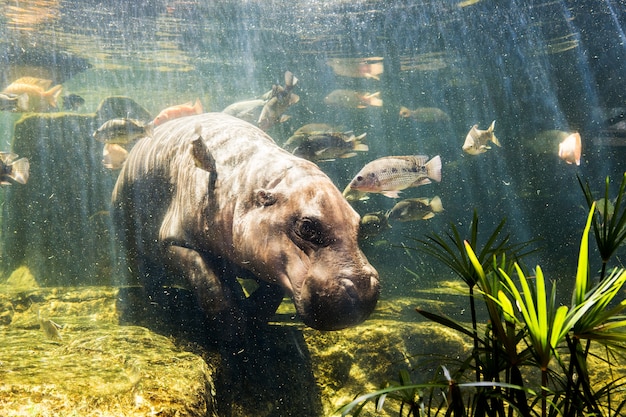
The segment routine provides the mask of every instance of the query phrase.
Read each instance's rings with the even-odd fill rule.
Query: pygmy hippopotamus
[[[235,311],[267,320],[275,311],[286,292],[291,296],[299,315],[306,325],[319,330],[336,330],[360,323],[368,317],[375,307],[379,294],[378,274],[358,247],[357,238],[360,218],[328,177],[313,163],[293,155],[282,149],[263,131],[244,121],[222,113],[206,113],[172,120],[154,129],[153,136],[142,139],[133,148],[119,176],[112,195],[112,215],[117,228],[116,233],[122,243],[129,270],[137,271],[146,285],[155,288],[164,284],[163,277],[183,277],[191,287],[207,316],[228,315]],[[262,285],[246,299],[236,278],[253,278]]]

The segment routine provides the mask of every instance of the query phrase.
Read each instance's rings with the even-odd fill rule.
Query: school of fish
[[[430,158],[425,155],[397,155],[378,158],[365,164],[345,187],[342,195],[352,203],[369,199],[369,194],[380,194],[389,198],[398,199],[404,190],[442,181],[442,161],[439,155]],[[122,168],[129,152],[135,142],[144,137],[151,137],[153,128],[178,118],[200,114],[205,111],[200,98],[190,101],[165,107],[152,120],[138,120],[130,118],[117,118],[106,121],[93,132],[93,139],[103,143],[102,164],[106,169],[117,170]],[[317,163],[334,161],[366,154],[370,148],[364,141],[367,133],[356,135],[351,127],[335,126],[322,122],[312,122],[298,127],[282,146],[293,154]],[[58,102],[61,98],[64,110],[77,111],[86,101],[75,93],[61,97],[62,85],[52,85],[52,81],[31,76],[24,76],[13,81],[0,92],[0,111],[21,112],[42,112],[58,110]],[[235,102],[224,108],[223,112],[247,121],[266,131],[290,119],[287,111],[301,99],[294,91],[299,80],[291,71],[284,71],[284,85],[275,84],[263,94]],[[391,228],[389,221],[407,222],[431,219],[444,210],[440,196],[428,197],[413,197],[398,201],[392,208],[362,214],[361,238],[373,237]],[[581,165],[582,139],[580,133],[553,130],[542,132],[527,141],[532,151],[541,154],[555,154],[567,164]],[[328,58],[326,63],[339,78],[359,78],[373,82],[380,81],[385,69],[383,57],[349,58]],[[381,92],[375,89],[371,92],[338,87],[327,94],[322,101],[330,108],[359,111],[363,109],[384,107]],[[461,148],[467,155],[478,156],[492,149],[491,145],[502,146],[495,134],[495,120],[483,131],[476,123],[469,129]],[[26,184],[29,176],[29,163],[27,158],[21,158],[10,152],[0,152],[0,185]],[[399,122],[423,124],[449,123],[451,118],[445,111],[436,107],[417,107],[413,109],[399,105]]]

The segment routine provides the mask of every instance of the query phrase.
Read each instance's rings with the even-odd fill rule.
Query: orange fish
[[[28,103],[24,110],[31,111],[45,111],[51,108],[57,108],[57,100],[63,90],[60,84],[50,88],[52,81],[33,77],[21,77],[13,82],[3,90],[3,93],[21,95],[26,94],[28,97]]]
[[[189,102],[182,104],[174,106],[169,107],[161,111],[155,118],[153,122],[154,127],[158,126],[170,120],[182,117],[200,114],[203,113],[203,107],[199,99],[196,99],[195,103]]]
[[[379,76],[384,72],[383,57],[373,57],[371,58],[336,58],[327,60],[327,63],[337,75],[356,78],[362,78],[379,80]]]
[[[582,142],[581,137],[579,133],[573,133],[565,138],[559,145],[558,156],[562,159],[569,164],[575,164],[579,167],[581,158],[582,148]]]
[[[365,108],[370,106],[375,107],[379,107],[383,106],[383,101],[380,97],[380,92],[371,93],[342,89],[338,89],[333,91],[328,95],[324,99],[325,104],[329,105],[345,107],[346,108],[359,108],[357,109]]]
[[[103,156],[102,163],[105,168],[112,170],[116,170],[121,169],[128,155],[128,152],[125,148],[118,144],[112,143],[105,143],[103,150]]]

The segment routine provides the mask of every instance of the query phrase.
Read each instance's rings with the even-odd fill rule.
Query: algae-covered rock
[[[217,371],[217,360],[205,360],[195,353],[181,349],[170,338],[159,335],[143,327],[117,325],[115,306],[118,290],[106,287],[41,289],[23,290],[4,285],[1,292],[0,313],[9,310],[13,311],[13,320],[0,328],[2,343],[0,349],[0,416],[142,416],[151,415],[174,416],[216,416],[214,377]],[[48,323],[58,324],[58,337],[51,338],[45,328]]]
[[[88,114],[60,113],[28,113],[15,123],[12,151],[30,160],[30,177],[27,184],[6,187],[2,212],[2,269],[6,276],[21,266],[27,266],[40,285],[110,285],[115,250],[110,237],[111,228],[109,215],[110,197],[117,175],[104,167],[102,163],[103,144],[94,140],[92,134],[106,119],[120,117],[150,119],[150,114],[141,106],[128,97],[109,97],[102,101],[96,113]]]
[[[441,326],[433,323],[415,323],[372,319],[354,328],[336,332],[323,333],[310,329],[304,330],[304,337],[311,355],[312,366],[316,381],[320,388],[324,416],[329,416],[342,406],[350,402],[359,395],[380,389],[384,383],[397,380],[400,370],[410,370],[420,361],[417,357],[431,357],[440,355],[444,363],[446,355],[452,361],[461,354],[469,352],[471,348],[469,341]],[[382,411],[370,414],[364,409],[363,416],[374,416],[396,415]],[[434,371],[423,375],[424,380],[419,382],[427,382],[433,375]]]
[[[15,153],[30,160],[30,177],[27,184],[7,187],[2,216],[3,270],[9,273],[23,264],[28,267],[40,285],[52,285],[107,284],[110,277],[111,255],[108,220],[107,211],[115,176],[104,170],[101,163],[102,145],[93,140],[92,133],[95,129],[94,116],[62,113],[38,114],[27,114],[16,123],[12,149]]]

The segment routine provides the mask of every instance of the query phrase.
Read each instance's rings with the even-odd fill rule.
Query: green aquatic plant
[[[414,239],[421,245],[416,248],[408,248],[422,251],[430,255],[448,267],[465,282],[468,287],[472,330],[471,336],[474,344],[474,352],[478,353],[480,343],[478,335],[474,290],[480,276],[465,249],[465,241],[473,248],[479,248],[478,216],[477,210],[474,210],[468,238],[463,237],[454,223],[450,223],[450,231],[443,235],[435,233],[426,236],[426,239]],[[520,259],[532,253],[535,249],[527,250],[532,241],[515,244],[511,243],[509,234],[502,235],[506,222],[504,218],[487,237],[481,249],[474,252],[478,263],[483,270],[490,271],[493,266],[492,259],[500,257],[507,253],[514,259]],[[476,381],[481,379],[481,366],[476,366]],[[432,319],[435,317],[422,310],[418,310],[419,313]],[[444,320],[443,318],[439,318],[436,320]]]
[[[623,243],[626,238],[626,209],[624,199],[626,192],[626,171],[622,178],[618,193],[613,203],[609,194],[610,177],[606,176],[604,195],[601,199],[595,199],[588,182],[583,183],[580,177],[577,178],[582,190],[589,208],[595,203],[597,211],[593,217],[593,229],[598,250],[602,260],[602,266],[600,279],[604,279],[608,262],[619,246]]]
[[[626,269],[614,269],[600,282],[592,283],[589,271],[589,235],[597,208],[592,203],[582,235],[574,287],[569,305],[559,305],[556,285],[546,278],[540,266],[536,267],[534,276],[529,276],[516,257],[514,263],[506,250],[491,255],[491,262],[485,262],[469,240],[462,240],[463,254],[455,254],[456,260],[465,259],[474,271],[476,295],[481,295],[490,318],[482,333],[450,318],[418,309],[420,314],[446,327],[473,338],[475,349],[467,359],[461,360],[458,369],[451,373],[444,368],[445,380],[440,379],[424,384],[413,384],[406,373],[399,383],[390,384],[381,390],[361,396],[339,410],[344,415],[358,415],[367,402],[374,402],[380,410],[386,399],[394,399],[406,405],[410,402],[409,415],[419,408],[421,416],[484,416],[505,417],[520,416],[563,417],[596,416],[608,417],[621,415],[626,407],[626,399],[616,400],[616,393],[624,390],[626,382],[621,379],[592,382],[589,376],[589,359],[600,360],[610,369],[612,360],[618,355],[626,353],[626,300],[616,300],[626,284]],[[606,357],[589,349],[593,340],[606,350]],[[432,393],[437,391],[448,391],[444,401]],[[476,381],[466,382],[469,372],[475,372]]]

